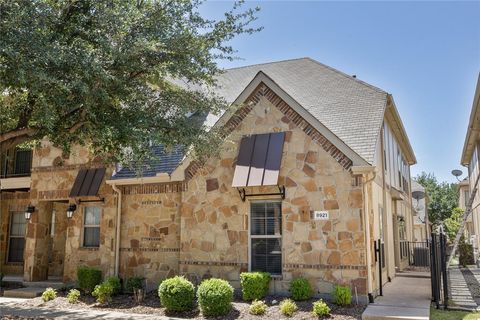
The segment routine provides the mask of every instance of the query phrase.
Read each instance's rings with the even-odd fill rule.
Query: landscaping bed
[[[102,305],[96,302],[94,298],[83,294],[77,304],[70,304],[67,300],[64,293],[59,292],[56,299],[46,302],[39,298],[27,300],[20,305],[27,307],[40,307],[56,309],[86,309],[102,311],[113,311],[175,317],[189,319],[206,319],[201,313],[197,307],[188,312],[176,313],[166,313],[159,300],[157,292],[152,292],[146,295],[144,301],[138,304],[135,302],[132,295],[120,295],[113,297],[112,301],[106,305]],[[264,315],[250,315],[249,310],[250,302],[243,301],[237,296],[233,302],[233,307],[229,314],[225,316],[206,318],[209,319],[319,319],[311,313],[313,303],[317,299],[312,299],[297,302],[298,310],[289,318],[280,313],[278,304],[284,297],[267,296],[265,301],[269,307]],[[341,307],[329,303],[331,310],[331,315],[325,319],[346,320],[360,319],[365,307],[361,305],[356,305]]]

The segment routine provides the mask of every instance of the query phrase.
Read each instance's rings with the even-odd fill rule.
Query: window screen
[[[282,272],[282,260],[281,239],[282,231],[281,202],[251,202],[250,237],[251,262],[250,267],[251,271],[259,271],[268,272],[274,275],[280,275]]]
[[[11,212],[10,228],[9,237],[8,258],[8,262],[23,262],[24,260],[25,235],[26,223],[24,212]]]
[[[84,211],[84,223],[83,246],[86,247],[99,247],[100,241],[100,224],[101,208],[97,207],[86,207]]]

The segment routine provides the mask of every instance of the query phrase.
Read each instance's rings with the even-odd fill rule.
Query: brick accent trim
[[[168,193],[182,192],[187,190],[187,184],[184,182],[171,182],[169,183],[157,183],[153,184],[133,185],[123,186],[121,187],[123,195],[151,194]]]
[[[32,174],[34,172],[43,172],[62,171],[72,170],[89,169],[105,167],[109,167],[107,165],[101,164],[78,164],[74,165],[56,166],[35,167],[34,166],[31,170]]]
[[[318,269],[316,270],[325,269],[331,269],[350,270],[365,270],[367,266],[363,265],[336,265],[314,264],[285,264],[284,263],[283,268],[288,269]]]
[[[299,128],[314,141],[318,144],[338,162],[344,169],[349,170],[353,166],[353,161],[341,151],[323,135],[310,124],[289,105],[264,83],[262,81],[245,101],[243,107],[236,111],[232,117],[227,122],[223,128],[225,136],[233,132],[249,113],[258,103],[262,97],[264,97],[283,113],[285,122],[290,122],[294,124]],[[187,181],[191,179],[202,166],[198,161],[193,161],[185,170],[185,177]]]
[[[217,266],[233,266],[244,267],[248,267],[248,263],[233,262],[215,261],[180,261],[179,264],[182,265],[188,265]]]
[[[0,198],[2,200],[21,199],[30,199],[30,192],[8,192],[8,190],[4,190],[1,195]]]
[[[139,247],[137,248],[120,248],[120,251],[123,252],[180,252],[180,248],[143,248]]]

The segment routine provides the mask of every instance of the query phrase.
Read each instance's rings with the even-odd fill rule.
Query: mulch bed
[[[82,296],[77,304],[70,304],[63,293],[59,293],[56,299],[45,303],[41,298],[27,300],[21,304],[26,307],[43,307],[59,309],[86,309],[102,311],[112,311],[175,317],[189,319],[205,319],[197,308],[193,311],[182,313],[166,313],[160,302],[156,292],[152,292],[147,294],[144,301],[139,304],[135,302],[132,295],[121,295],[114,297],[112,302],[107,305],[99,305],[92,296]],[[269,307],[266,313],[262,316],[258,316],[249,314],[249,309],[250,303],[242,301],[238,296],[233,303],[233,310],[226,316],[218,317],[217,319],[256,319],[319,319],[311,314],[313,303],[315,299],[297,302],[298,310],[292,317],[288,318],[282,315],[279,310],[278,304],[284,298],[280,297],[268,296],[265,301]],[[365,307],[361,305],[355,305],[348,307],[340,307],[335,305],[329,304],[331,311],[331,316],[326,319],[343,320],[360,320]],[[4,318],[8,320],[17,318]]]

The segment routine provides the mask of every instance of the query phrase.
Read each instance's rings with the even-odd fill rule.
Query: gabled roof
[[[253,81],[263,75],[282,91],[296,104],[306,111],[304,115],[325,129],[331,135],[330,140],[346,154],[351,153],[353,158],[358,158],[361,163],[373,164],[377,142],[383,124],[385,113],[389,99],[389,94],[380,89],[309,58],[296,59],[253,65],[225,70],[222,74],[217,77],[217,87],[213,89],[217,95],[224,98],[229,104],[236,103]],[[145,170],[142,176],[153,176],[157,173],[164,172],[169,174],[182,162],[184,154],[183,149],[181,154],[170,156],[164,152],[157,159],[148,164],[153,170]],[[124,168],[115,175],[114,179],[119,179],[135,177],[135,171]],[[215,125],[220,117],[209,114],[206,118],[205,124],[209,126]],[[174,83],[188,89],[200,89],[180,80],[170,80]],[[406,145],[410,146],[407,135],[403,132],[402,138],[406,140]],[[414,160],[413,152],[410,147],[407,151],[411,153]],[[394,104],[390,107],[396,110]],[[401,132],[404,126],[399,126]]]
[[[297,59],[254,65],[224,70],[226,71],[217,78],[217,87],[214,92],[231,104],[259,72],[263,72],[306,110],[369,164],[373,163],[376,144],[383,121],[388,94],[382,90],[318,62],[310,58]],[[177,84],[188,87],[186,83],[176,81]],[[209,124],[213,124],[211,119]]]

